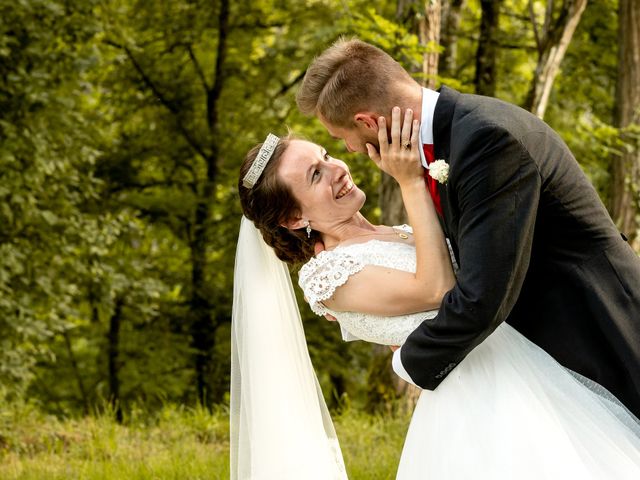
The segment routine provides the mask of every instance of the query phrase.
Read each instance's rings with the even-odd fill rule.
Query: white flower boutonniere
[[[438,159],[428,165],[429,175],[441,184],[445,184],[447,182],[449,173],[449,166],[444,159]]]

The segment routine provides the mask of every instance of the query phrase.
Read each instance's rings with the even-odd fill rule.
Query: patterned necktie
[[[443,211],[442,211],[440,195],[438,189],[437,181],[429,175],[429,170],[425,168],[424,173],[425,181],[427,188],[434,203],[435,208],[440,216],[443,216]],[[423,144],[423,149],[426,160],[428,166],[434,161],[434,149],[433,144]]]

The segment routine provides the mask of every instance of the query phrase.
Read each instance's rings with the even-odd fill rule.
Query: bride
[[[366,195],[354,184],[346,165],[318,145],[289,137],[272,136],[249,152],[241,169],[240,199],[244,213],[236,256],[232,344],[231,426],[231,477],[235,479],[347,479],[339,445],[308,355],[295,298],[286,265],[306,262],[300,270],[300,285],[315,314],[336,316],[346,340],[359,339],[385,345],[400,345],[419,324],[434,317],[446,293],[456,283],[449,253],[431,198],[426,192],[418,152],[418,126],[408,109],[402,122],[394,109],[389,145],[384,120],[380,120],[380,154],[371,148],[369,154],[379,167],[397,179],[412,227],[373,226],[360,212]],[[566,369],[504,322],[442,381],[436,391],[422,391],[408,431],[396,477],[401,480],[426,479],[445,480],[474,478],[499,479],[632,479],[640,478],[640,426],[637,419],[604,388]],[[314,243],[322,241],[327,249],[314,257]]]

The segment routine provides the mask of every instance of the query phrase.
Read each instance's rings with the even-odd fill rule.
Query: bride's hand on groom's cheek
[[[401,185],[405,182],[422,181],[422,170],[418,145],[419,122],[413,119],[413,113],[412,109],[407,109],[403,116],[400,107],[394,107],[392,110],[390,132],[391,144],[389,140],[386,120],[383,116],[378,119],[378,132],[379,150],[370,144],[366,144],[368,154],[372,161],[382,170],[396,179]]]

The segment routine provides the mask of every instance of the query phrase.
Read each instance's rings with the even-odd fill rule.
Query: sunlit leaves
[[[75,412],[82,403],[81,380],[89,403],[98,404],[109,395],[106,353],[108,328],[117,302],[123,302],[119,366],[122,404],[144,402],[152,407],[166,399],[189,402],[194,399],[190,336],[194,231],[197,205],[205,198],[211,208],[204,225],[208,232],[204,258],[204,294],[215,340],[211,385],[223,400],[228,385],[229,335],[234,258],[240,215],[236,172],[246,152],[269,132],[284,134],[289,127],[298,135],[325,146],[333,156],[348,161],[354,178],[369,196],[364,212],[374,223],[381,215],[377,203],[379,173],[365,156],[348,153],[342,143],[331,138],[317,120],[303,117],[295,108],[295,92],[310,60],[341,35],[356,36],[388,51],[419,79],[423,53],[437,46],[422,46],[406,24],[397,18],[396,2],[353,0],[247,0],[231,1],[227,56],[222,72],[216,71],[219,0],[145,2],[141,0],[21,1],[0,0],[0,392],[18,392],[24,387],[55,411]],[[617,56],[616,0],[589,3],[557,77],[546,119],[562,135],[601,192],[608,181],[607,157],[614,152],[636,147],[639,136],[636,126],[621,132],[611,126]],[[496,96],[521,105],[528,90],[537,56],[527,0],[504,0],[501,15]],[[313,316],[300,297],[310,351],[324,387],[331,396],[331,384],[342,383],[352,397],[362,397],[370,349],[360,343],[342,344],[336,325]],[[478,0],[467,0],[461,14],[456,71],[439,82],[472,94],[480,10]],[[220,72],[224,76],[215,127],[211,125],[206,93]],[[208,162],[216,163],[214,186],[208,190]],[[535,1],[534,10],[539,14],[547,3]]]

